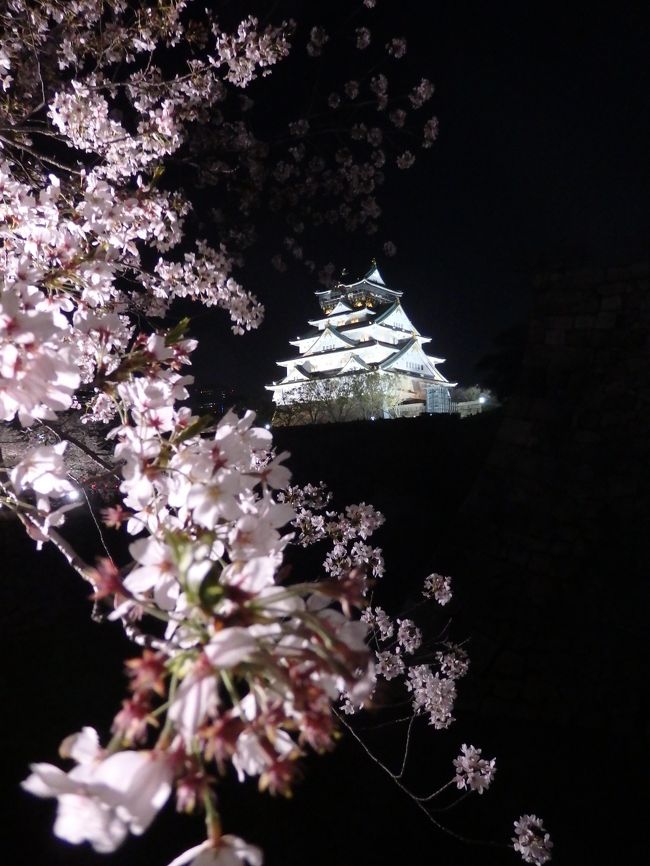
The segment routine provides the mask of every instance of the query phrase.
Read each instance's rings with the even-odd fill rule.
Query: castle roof
[[[280,366],[287,366],[298,363],[303,364],[308,360],[312,358],[318,358],[343,352],[349,352],[351,347],[361,350],[366,350],[369,348],[378,346],[382,348],[389,349],[394,354],[399,354],[394,343],[389,343],[376,339],[371,339],[364,341],[356,341],[350,340],[343,335],[339,335],[348,342],[348,346],[340,346],[307,353],[303,355],[282,361],[275,362]]]
[[[323,310],[329,314],[334,310],[339,302],[343,302],[353,308],[357,307],[390,304],[402,296],[402,292],[387,287],[375,263],[360,280],[349,283],[339,283],[334,287],[315,293]]]
[[[340,301],[333,310],[324,317],[308,320],[309,324],[315,326],[329,322],[334,319],[344,315],[348,315],[352,314],[355,317],[359,317],[368,319],[372,319],[378,315],[373,309],[365,307],[358,309],[354,309]]]

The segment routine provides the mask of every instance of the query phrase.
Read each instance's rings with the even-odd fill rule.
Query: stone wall
[[[465,504],[457,542],[458,570],[465,583],[464,614],[482,677],[476,677],[477,691],[472,697],[486,711],[609,726],[645,725],[650,599],[649,546],[650,538],[650,291],[648,266],[557,273],[539,278],[520,380],[479,480]],[[471,551],[466,551],[466,538],[472,538]]]

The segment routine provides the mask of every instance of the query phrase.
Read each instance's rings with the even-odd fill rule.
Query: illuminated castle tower
[[[387,288],[375,262],[363,279],[348,284],[340,283],[328,290],[316,292],[324,316],[309,321],[312,330],[289,342],[299,350],[296,357],[276,363],[287,370],[282,380],[267,386],[278,409],[277,419],[281,423],[303,423],[308,420],[349,420],[366,417],[398,417],[418,415],[424,412],[449,412],[451,408],[449,392],[456,384],[448,381],[436,368],[444,359],[427,355],[422,346],[431,339],[421,335],[407,316],[401,303],[402,292]]]

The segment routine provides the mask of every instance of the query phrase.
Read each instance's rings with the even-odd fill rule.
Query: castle
[[[426,412],[441,413],[451,411],[450,391],[456,384],[447,380],[437,367],[444,359],[427,355],[422,347],[431,340],[419,333],[402,307],[402,292],[387,287],[374,261],[371,269],[360,279],[351,283],[339,283],[330,289],[315,292],[324,316],[309,321],[310,331],[289,342],[298,350],[297,356],[276,363],[286,369],[283,378],[265,387],[272,392],[276,410],[275,422],[289,424],[382,417],[412,417]]]

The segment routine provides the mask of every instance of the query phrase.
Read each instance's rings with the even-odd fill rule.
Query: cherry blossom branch
[[[396,779],[401,779],[404,775],[408,758],[411,735],[413,726],[416,716],[413,714],[409,723],[405,740],[404,753],[400,772],[396,775]]]
[[[385,764],[372,752],[368,746],[358,735],[354,729],[341,714],[335,711],[339,721],[348,731],[370,759],[382,769],[392,780],[395,784],[416,806],[437,829],[454,838],[466,844],[487,847],[506,848],[505,844],[490,840],[478,840],[463,835],[443,825],[432,816],[421,800],[414,796],[407,786],[403,784],[399,778],[389,770]],[[452,781],[439,790],[444,790]]]
[[[84,561],[69,542],[53,528],[38,520],[32,514],[26,514],[19,510],[15,513],[27,530],[28,534],[33,535],[34,531],[44,540],[50,541],[59,551],[74,570],[96,590],[97,584],[97,570]]]
[[[37,151],[25,143],[19,142],[7,137],[6,135],[0,134],[0,140],[9,146],[16,149],[29,154],[38,160],[49,164],[67,173],[76,175],[81,177],[83,173],[80,171],[60,162],[51,156],[47,154]]]

